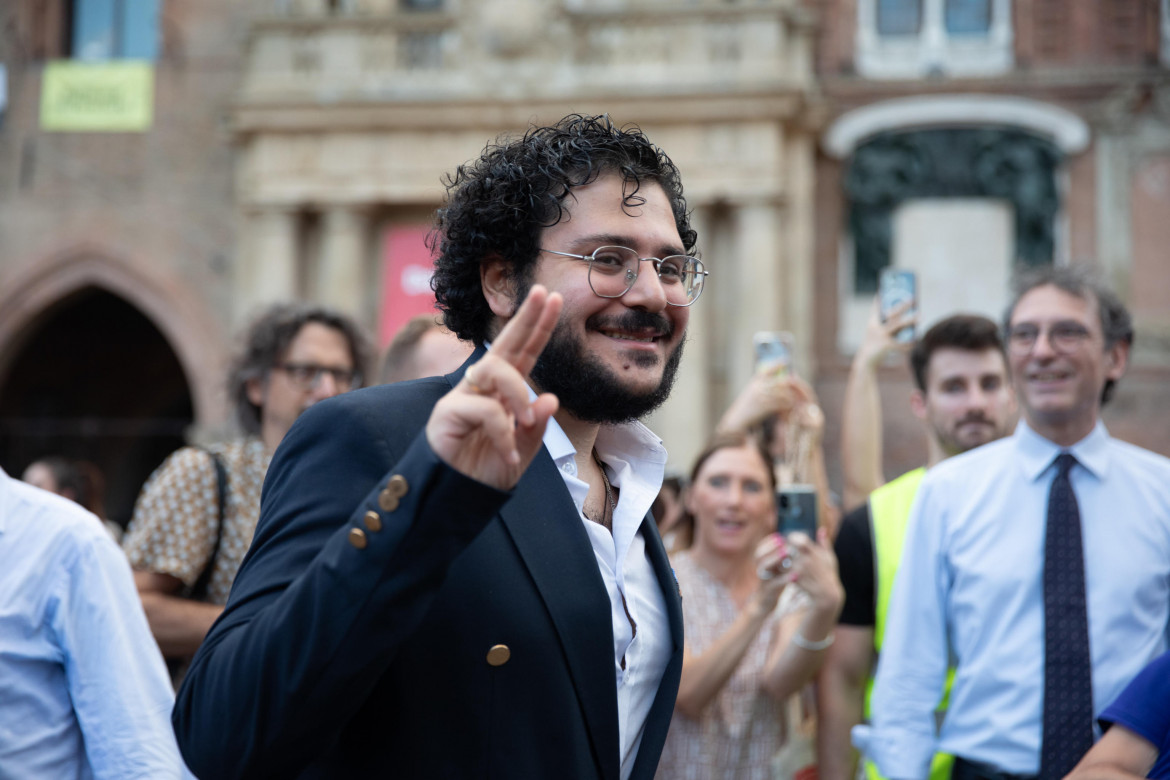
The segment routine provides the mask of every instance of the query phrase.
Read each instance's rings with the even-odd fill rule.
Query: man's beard
[[[935,432],[936,436],[944,452],[949,456],[961,454],[982,445],[1003,437],[1007,432],[993,420],[984,415],[970,415],[957,423],[950,430],[935,426]],[[959,433],[960,427],[969,422],[981,422],[986,423],[980,436],[973,440],[969,437],[961,437]]]
[[[575,338],[567,321],[562,320],[557,326],[531,372],[531,378],[541,392],[550,392],[557,396],[561,407],[580,421],[599,424],[628,422],[639,418],[659,407],[670,395],[682,356],[685,336],[666,359],[658,387],[648,391],[633,390],[625,386],[619,377],[595,355],[586,351],[583,340]],[[674,327],[664,315],[638,310],[631,310],[618,318],[604,318],[605,328],[634,331],[647,328],[657,328],[665,341],[672,337]],[[652,366],[659,359],[657,355],[635,352],[629,358],[639,366]],[[596,315],[585,322],[585,332],[597,329],[603,319]]]

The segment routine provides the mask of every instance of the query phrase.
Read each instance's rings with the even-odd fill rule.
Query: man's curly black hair
[[[659,184],[668,197],[685,250],[692,254],[698,237],[690,225],[679,172],[674,163],[635,126],[615,127],[607,116],[583,116],[573,114],[550,127],[532,127],[519,139],[502,138],[488,145],[478,160],[461,166],[445,179],[447,202],[436,214],[436,226],[427,242],[437,253],[432,285],[447,328],[463,339],[479,344],[490,338],[492,314],[481,288],[480,263],[492,257],[503,257],[510,265],[509,278],[522,290],[530,282],[542,230],[558,223],[565,214],[564,200],[572,188],[591,183],[603,174],[618,173],[629,185],[623,207],[633,209],[646,201],[637,192],[647,182]]]

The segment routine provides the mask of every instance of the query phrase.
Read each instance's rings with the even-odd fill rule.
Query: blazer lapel
[[[547,608],[559,638],[576,689],[597,761],[607,780],[619,778],[619,744],[613,636],[609,598],[587,534],[561,476],[546,449],[541,449],[499,514],[526,565]]]

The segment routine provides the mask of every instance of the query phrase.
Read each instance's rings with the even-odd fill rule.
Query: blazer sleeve
[[[178,695],[172,721],[183,753],[194,773],[204,777],[292,776],[334,740],[424,617],[450,565],[499,510],[509,496],[451,470],[431,450],[421,429],[433,403],[388,404],[404,393],[378,393],[378,387],[314,406],[296,423],[275,455],[267,475],[256,536],[237,576],[225,610],[198,651]]]

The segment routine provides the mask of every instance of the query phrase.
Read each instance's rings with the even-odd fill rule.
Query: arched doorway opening
[[[29,325],[0,382],[0,464],[11,477],[19,477],[29,462],[49,454],[93,462],[105,476],[104,505],[108,518],[124,526],[131,514],[138,491],[149,474],[170,452],[184,444],[184,433],[194,420],[191,391],[180,363],[168,341],[144,314],[120,297],[97,287],[85,287],[53,305]]]

